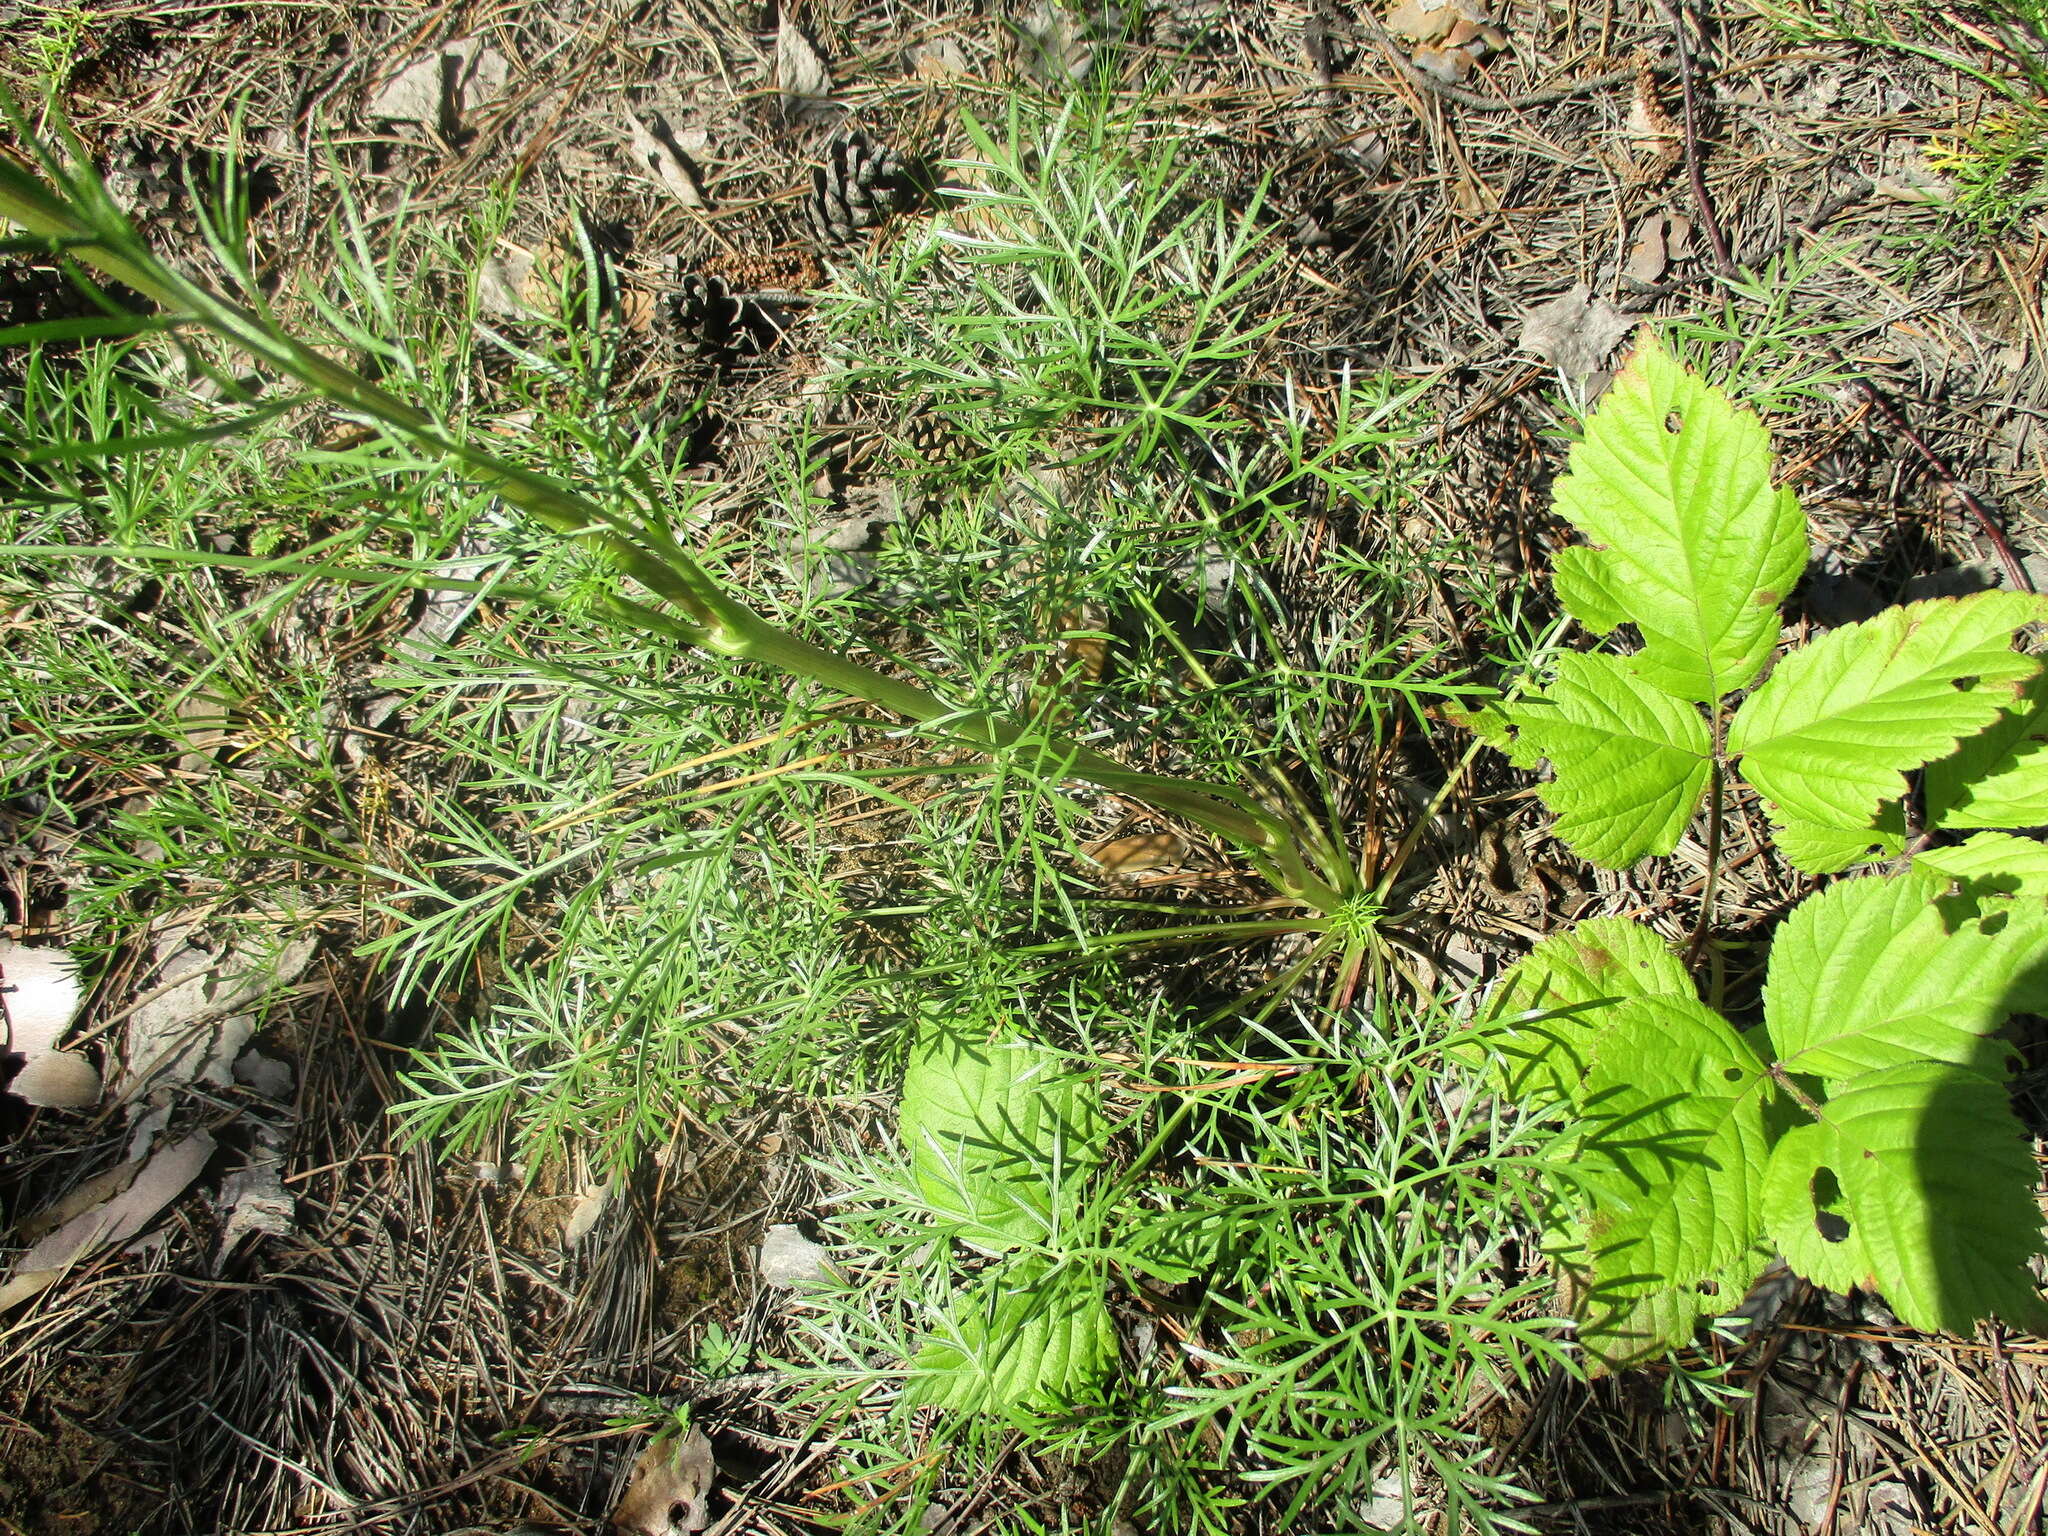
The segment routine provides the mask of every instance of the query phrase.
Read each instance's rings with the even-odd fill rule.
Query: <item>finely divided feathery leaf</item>
[[[1231,1232],[1232,1222],[1227,1208],[1196,1208],[1165,1211],[1143,1209],[1126,1221],[1118,1235],[1116,1256],[1119,1261],[1167,1284],[1187,1284],[1200,1279],[1214,1267]]]
[[[2048,824],[2048,671],[2029,678],[2015,707],[2005,709],[1987,729],[1963,742],[1954,755],[1929,764],[1924,780],[1928,825],[1945,829],[2028,827]]]
[[[1929,1060],[1990,1071],[2004,1054],[1988,1039],[2005,1017],[2032,1000],[2039,990],[2038,972],[2048,957],[2048,913],[2040,903],[1947,895],[1950,877],[1929,866],[1892,878],[1866,877],[1838,883],[1799,904],[1774,935],[1765,990],[1765,1024],[1780,1063],[1787,1071],[1841,1082],[1875,1069]]]
[[[1807,563],[1805,522],[1792,491],[1772,487],[1768,436],[1761,422],[1683,368],[1646,329],[1631,357],[1587,421],[1585,438],[1571,450],[1568,472],[1557,484],[1554,508],[1597,547],[1564,560],[1557,591],[1572,613],[1596,633],[1607,633],[1621,616],[1635,621],[1645,647],[1633,660],[1644,679],[1678,699],[1709,702],[1755,679],[1781,633],[1777,610]]]
[[[1065,1055],[1027,1041],[987,1042],[939,1024],[926,1030],[905,1074],[899,1124],[921,1192],[939,1217],[960,1224],[963,1239],[991,1249],[1047,1240],[1073,1203],[1073,1196],[1100,1161],[1107,1128],[1094,1085]]]
[[[2041,600],[2029,594],[1992,592],[1959,599],[1937,599],[1886,610],[1864,623],[1845,625],[1788,656],[1739,708],[1728,729],[1728,751],[1740,756],[1743,776],[1786,813],[1821,826],[1862,829],[1873,825],[1883,803],[1905,794],[1903,772],[1953,752],[1958,741],[1984,731],[2015,698],[2019,684],[2036,675],[2040,662],[2011,649],[2018,629],[2048,614]]]
[[[1839,1289],[1853,1283],[1880,1291],[1894,1311],[1914,1328],[1969,1333],[1980,1318],[1996,1315],[2021,1326],[2039,1326],[2048,1315],[2025,1264],[2042,1249],[2041,1215],[2031,1190],[2036,1176],[2030,1149],[2009,1112],[2005,1089],[1990,1079],[1934,1062],[1901,1063],[1863,1076],[1828,1099],[1818,1124],[1788,1133],[1773,1152],[1764,1201],[1770,1235],[1799,1272]]]
[[[1569,654],[1557,658],[1555,679],[1512,707],[1522,746],[1552,760],[1557,776],[1540,791],[1557,818],[1554,832],[1591,861],[1622,868],[1647,855],[1671,852],[1696,808],[1709,777],[1711,740],[1697,708],[1649,685],[1635,667],[1640,658]]]

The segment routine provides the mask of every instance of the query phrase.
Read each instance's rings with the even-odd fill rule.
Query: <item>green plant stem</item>
[[[1782,1064],[1773,1062],[1769,1068],[1770,1076],[1788,1095],[1816,1121],[1822,1121],[1825,1117],[1823,1107],[1810,1095],[1802,1089]]]
[[[113,212],[98,224],[23,168],[0,157],[0,216],[179,316],[196,322],[328,399],[425,449],[459,463],[486,488],[552,528],[605,550],[625,573],[680,611],[680,617],[616,595],[600,599],[597,607],[610,618],[728,656],[797,674],[923,724],[943,724],[980,751],[1034,748],[1034,769],[1125,793],[1223,836],[1247,850],[1256,868],[1283,893],[1325,913],[1343,903],[1343,892],[1309,866],[1314,837],[1230,786],[1134,772],[1078,742],[1036,735],[1020,724],[965,713],[935,695],[784,631],[726,593],[711,575],[659,527],[613,513],[559,480],[512,464],[454,438],[437,419],[289,336],[269,318],[186,278],[153,255]]]
[[[1708,940],[1716,901],[1724,826],[1726,717],[1717,699],[1712,708],[1711,735],[1711,758],[1707,788],[1707,815],[1706,860],[1699,911],[1688,947],[1688,963],[1696,966]],[[1719,951],[1714,951],[1710,991],[1712,1007],[1722,1007],[1725,977]]]

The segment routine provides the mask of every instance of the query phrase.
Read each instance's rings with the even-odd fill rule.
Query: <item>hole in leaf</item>
[[[1667,413],[1664,422],[1666,432],[1676,435],[1682,432],[1684,423],[1682,413],[1674,411]]]
[[[1743,1070],[1737,1066],[1729,1066],[1724,1069],[1722,1074],[1725,1080],[1732,1083],[1741,1081],[1744,1075]]]
[[[1814,1229],[1824,1241],[1834,1244],[1846,1242],[1851,1233],[1850,1222],[1836,1209],[1842,1202],[1842,1190],[1833,1170],[1824,1166],[1816,1169],[1810,1184],[1810,1192],[1814,1205]]]

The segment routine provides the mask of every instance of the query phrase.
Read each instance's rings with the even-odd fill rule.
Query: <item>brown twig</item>
[[[1858,379],[1853,386],[1859,397],[1885,420],[1886,424],[1904,440],[1938,477],[1944,487],[1975,519],[2017,589],[2031,593],[2038,589],[1989,511],[1977,496],[1959,481],[1946,462],[1914,429],[1897,406],[1866,380]]]

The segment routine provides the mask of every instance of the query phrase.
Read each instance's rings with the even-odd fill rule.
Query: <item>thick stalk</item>
[[[266,317],[181,276],[132,238],[109,234],[23,169],[0,157],[0,217],[48,240],[176,315],[189,317],[331,401],[463,466],[484,486],[558,531],[602,547],[636,582],[682,611],[679,619],[621,596],[600,603],[611,618],[731,656],[789,671],[921,723],[945,721],[955,736],[982,751],[1036,748],[1033,768],[1130,795],[1239,844],[1280,891],[1326,913],[1342,903],[1342,893],[1309,866],[1306,835],[1232,786],[1133,772],[1091,748],[1010,722],[965,713],[935,695],[781,629],[727,593],[707,571],[660,530],[638,526],[560,481],[506,462],[450,435],[436,418],[290,337]]]

